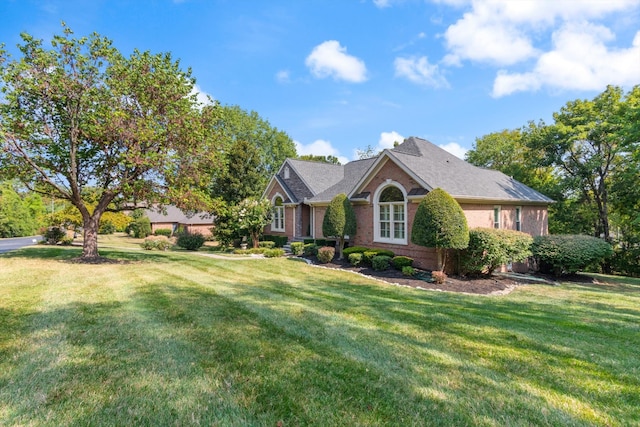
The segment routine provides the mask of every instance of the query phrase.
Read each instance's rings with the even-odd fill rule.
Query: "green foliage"
[[[354,266],[357,266],[361,264],[363,259],[363,253],[359,252],[353,252],[355,253],[350,253],[348,256],[349,263]]]
[[[100,224],[100,226],[98,232],[100,234],[106,235],[107,234],[113,234],[116,230],[116,228],[114,224],[110,221],[101,219]]]
[[[63,228],[57,227],[49,227],[43,236],[48,244],[56,244],[66,237],[66,232]]]
[[[413,265],[414,259],[409,257],[403,256],[396,256],[392,258],[392,263],[395,269],[402,270],[404,267]]]
[[[154,236],[150,236],[145,238],[145,240],[141,243],[141,247],[146,250],[158,250],[165,251],[169,249],[172,245],[168,237],[164,235],[156,235]]]
[[[292,254],[298,256],[302,255],[304,252],[304,243],[302,242],[292,242],[290,246]]]
[[[270,249],[275,248],[276,244],[274,241],[260,241],[258,244],[259,247],[264,248]]]
[[[169,237],[172,235],[172,231],[171,229],[163,228],[159,228],[154,231],[154,235],[159,236],[164,236]]]
[[[389,269],[391,262],[392,258],[388,256],[384,255],[378,255],[372,258],[372,266],[374,270],[379,271],[383,271]]]
[[[212,231],[214,239],[218,242],[221,247],[226,248],[231,246],[233,242],[241,237],[238,227],[238,223],[236,218],[235,207],[221,200],[216,200],[214,211],[215,217],[215,227],[213,227]]]
[[[131,223],[129,224],[128,229],[129,234],[133,235],[133,237],[138,238],[145,238],[152,234],[151,228],[151,224],[149,218],[145,216],[143,216],[136,219]]]
[[[238,204],[236,212],[237,212],[238,230],[248,236],[253,243],[254,247],[258,247],[259,241],[259,237],[265,227],[271,220],[271,203],[266,199],[258,199],[248,198],[243,200]]]
[[[65,236],[65,237],[62,238],[59,243],[63,246],[71,246],[73,243],[73,238]]]
[[[485,228],[477,228],[469,231],[469,243],[468,248],[462,251],[461,256],[462,269],[467,273],[474,275],[485,274],[492,274],[495,269],[512,261],[520,262],[526,260],[531,254],[531,245],[534,239],[528,234],[512,230]]]
[[[319,155],[307,154],[308,155],[304,155],[298,156],[298,159],[301,160],[312,161],[326,163],[339,165],[341,164],[339,160],[336,156],[329,155],[323,156]]]
[[[212,129],[217,110],[212,106],[199,105],[191,70],[183,68],[167,54],[153,54],[136,50],[125,58],[108,39],[95,34],[75,39],[72,31],[63,23],[62,35],[54,35],[50,47],[26,33],[21,33],[20,56],[16,60],[0,49],[0,83],[3,93],[0,105],[0,124],[5,153],[0,158],[0,170],[4,175],[17,178],[32,188],[48,192],[52,197],[69,201],[79,210],[85,235],[82,258],[98,257],[97,234],[101,217],[108,209],[125,210],[130,200],[152,200],[164,203],[171,201],[183,208],[197,208],[209,202],[208,186],[210,173],[219,163],[218,137]]]
[[[319,248],[317,254],[318,261],[322,263],[328,263],[332,261],[335,255],[335,248],[326,246]]]
[[[550,272],[558,276],[565,274],[572,274],[598,263],[602,263],[613,255],[613,250],[610,244],[603,240],[595,237],[582,235],[548,235],[544,236],[536,236],[533,242],[532,249],[533,255],[537,262],[541,272]]]
[[[444,269],[446,264],[446,249],[463,249],[467,247],[469,240],[469,233],[466,218],[462,209],[455,199],[442,189],[436,188],[428,193],[419,204],[414,220],[411,237],[411,241],[415,244],[422,246],[436,248],[438,255],[438,262],[439,268]]]
[[[285,252],[284,249],[280,248],[269,248],[271,249],[266,249],[263,253],[265,257],[269,258],[280,257],[284,256]]]
[[[275,242],[275,247],[280,248],[287,244],[288,239],[287,236],[271,235],[264,235],[263,237],[263,241],[271,241]]]
[[[348,256],[355,253],[363,253],[367,251],[370,251],[371,249],[361,246],[353,246],[351,247],[345,248],[343,251],[343,255]]]
[[[303,239],[303,243],[306,244],[315,243],[315,239],[311,238],[306,238],[308,239]]]
[[[230,205],[235,205],[248,198],[255,198],[259,196],[265,184],[264,174],[261,170],[261,161],[257,147],[252,143],[243,139],[233,141],[230,149],[226,154],[226,167],[214,174],[211,187],[212,196],[220,198]]]
[[[415,269],[411,266],[403,266],[402,269],[402,274],[406,276],[413,276],[416,274]]]
[[[0,237],[4,238],[13,237],[17,237],[34,235],[37,230],[37,222],[35,216],[24,199],[17,193],[10,182],[6,182],[0,185]]]
[[[364,264],[368,265],[372,265],[372,261],[374,257],[378,255],[378,252],[375,250],[369,250],[362,253],[363,255],[363,259]]]
[[[319,246],[314,243],[306,243],[308,244],[304,244],[303,251],[304,255],[307,256],[316,256],[318,253]]]
[[[345,236],[351,236],[355,235],[357,227],[356,217],[350,199],[343,193],[335,196],[330,203],[327,208],[323,219],[322,230],[324,236],[335,237],[339,239],[338,252],[338,259],[342,259],[344,246]]]
[[[189,250],[195,251],[204,245],[206,239],[202,234],[198,233],[184,233],[179,235],[177,241],[177,245],[182,248]]]

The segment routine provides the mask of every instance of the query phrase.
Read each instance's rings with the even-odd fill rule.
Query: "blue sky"
[[[168,51],[186,67],[191,67],[199,90],[224,104],[238,105],[247,110],[253,110],[295,139],[299,154],[336,155],[343,161],[356,158],[355,150],[367,147],[386,148],[404,137],[418,136],[429,140],[460,156],[473,146],[475,139],[491,132],[521,127],[531,120],[547,120],[569,100],[594,97],[610,83],[629,89],[640,82],[640,0],[312,0],[155,0],[59,0],[0,0],[0,41],[13,53],[23,30],[46,41],[60,31],[60,21],[64,20],[78,37],[95,31],[113,40],[116,47],[126,55],[134,49],[162,52]]]

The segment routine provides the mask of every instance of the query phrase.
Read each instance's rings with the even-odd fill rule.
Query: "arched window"
[[[374,241],[398,244],[407,244],[407,200],[406,193],[401,185],[392,181],[387,181],[376,190],[374,198],[375,207],[374,212]]]
[[[285,213],[282,196],[276,195],[273,199],[273,215],[271,227],[272,231],[278,231],[285,232]]]

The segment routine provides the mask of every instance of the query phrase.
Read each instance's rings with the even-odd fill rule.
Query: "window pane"
[[[395,222],[396,221],[404,221],[404,206],[402,205],[393,205],[394,213],[393,217]]]
[[[380,225],[380,237],[385,238],[389,238],[390,236],[390,223],[388,222],[381,222]]]
[[[398,188],[394,186],[389,186],[382,191],[379,198],[379,202],[383,203],[384,202],[391,202],[404,201],[404,197],[402,191]]]
[[[404,239],[405,237],[404,226],[404,222],[395,222],[394,225],[394,238],[397,239]]]
[[[382,205],[384,206],[380,206],[380,220],[383,221],[389,221],[390,219],[390,206],[388,205]]]

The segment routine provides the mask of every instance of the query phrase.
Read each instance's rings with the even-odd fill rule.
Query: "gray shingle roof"
[[[214,220],[213,216],[206,212],[186,213],[175,206],[169,205],[170,206],[165,206],[166,214],[161,211],[157,208],[151,209],[145,209],[145,214],[149,219],[151,223],[175,223],[193,225],[201,225],[212,224]]]
[[[355,186],[360,180],[371,166],[376,160],[376,158],[370,158],[350,162],[343,166],[343,178],[330,187],[310,199],[311,202],[329,201],[338,194],[342,193],[349,194],[353,191]]]
[[[308,161],[293,159],[287,159],[288,163],[305,182],[312,194],[316,195],[339,182],[344,178],[344,166],[320,162]],[[310,195],[300,195],[296,194],[295,197],[301,200]]]

